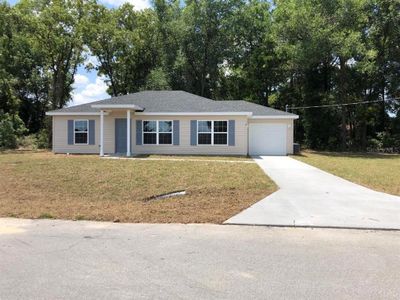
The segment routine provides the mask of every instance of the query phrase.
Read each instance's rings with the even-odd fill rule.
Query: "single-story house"
[[[116,97],[85,104],[68,107],[48,112],[47,115],[52,116],[53,144],[53,153],[96,153],[102,156],[106,154],[116,155],[165,154],[218,155],[285,155],[293,153],[293,123],[297,115],[241,100],[223,101],[213,100],[182,91],[145,91]]]

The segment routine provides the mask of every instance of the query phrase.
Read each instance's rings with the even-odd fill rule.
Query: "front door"
[[[127,119],[115,119],[115,153],[118,154],[126,154],[127,150]]]

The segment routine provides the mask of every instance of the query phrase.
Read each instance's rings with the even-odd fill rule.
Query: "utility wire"
[[[384,99],[367,101],[353,102],[351,103],[335,104],[317,105],[313,106],[293,107],[288,106],[290,105],[286,105],[286,111],[290,110],[301,109],[316,108],[335,107],[347,106],[354,105],[365,104],[372,103],[376,103],[388,101],[393,100],[399,100],[400,98],[386,98],[388,99]]]

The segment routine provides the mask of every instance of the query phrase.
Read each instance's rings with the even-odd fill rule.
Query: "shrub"
[[[46,149],[50,148],[50,143],[48,131],[47,129],[41,129],[38,133],[25,136],[22,137],[18,139],[17,143],[19,147],[29,150]]]
[[[47,149],[51,147],[50,142],[50,135],[48,130],[46,129],[41,129],[36,135],[36,147],[40,149]]]
[[[395,153],[399,153],[400,151],[400,134],[391,134],[387,132],[378,132],[376,138],[372,138],[368,140],[368,151],[378,152]]]
[[[373,138],[371,139],[369,139],[368,144],[368,151],[380,151],[378,150],[382,149],[382,142],[380,140]]]
[[[37,148],[37,141],[36,136],[35,134],[31,134],[23,137],[18,140],[18,144],[21,148],[29,150],[36,150]]]
[[[18,142],[21,137],[27,132],[27,130],[23,122],[18,115],[13,115],[7,113],[0,115],[0,149],[14,149],[18,147]]]

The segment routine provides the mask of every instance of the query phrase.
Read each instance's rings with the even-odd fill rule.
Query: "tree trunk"
[[[381,124],[381,130],[384,131],[386,130],[386,115],[385,98],[385,79],[383,75],[381,91],[382,95],[382,99],[381,112],[381,119],[382,117]]]
[[[345,60],[341,57],[339,57],[340,64],[339,79],[339,91],[340,103],[344,104],[344,103],[348,102],[346,100],[346,80],[345,67],[346,69]],[[346,149],[347,134],[346,117],[346,111],[347,111],[345,106],[342,106],[341,111],[341,149],[344,150]]]

